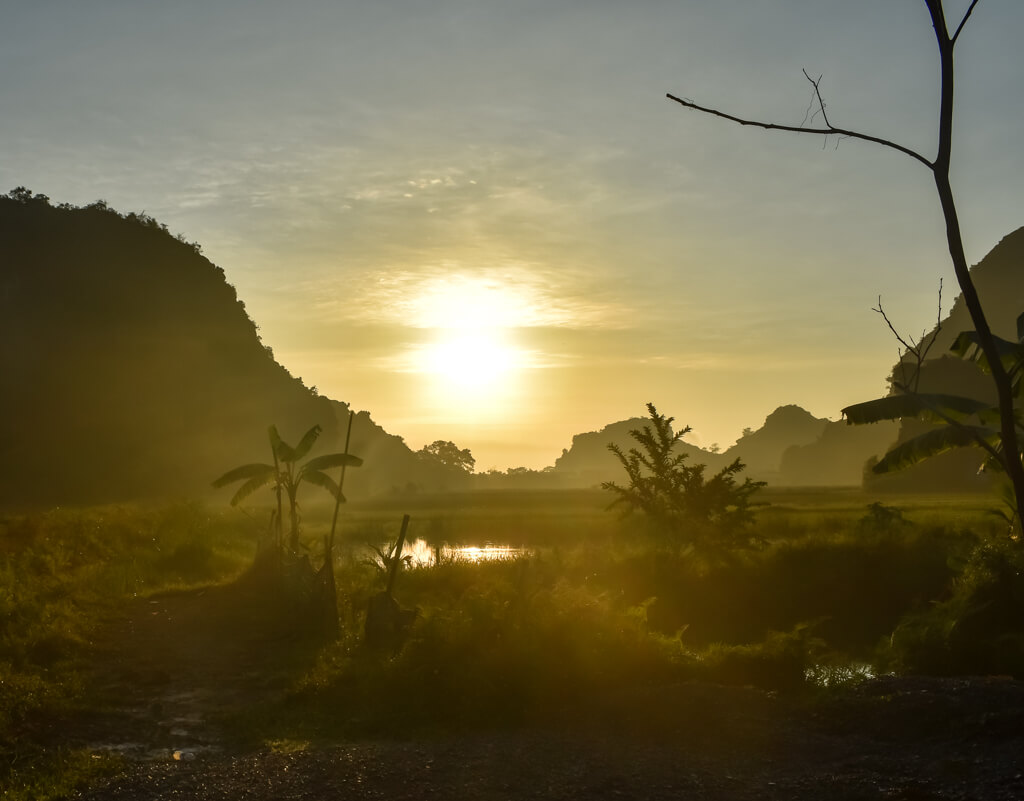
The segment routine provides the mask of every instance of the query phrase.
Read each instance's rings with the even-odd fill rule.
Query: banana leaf
[[[364,461],[360,458],[351,454],[339,453],[334,453],[317,457],[309,460],[303,466],[303,471],[312,470],[317,471],[339,467],[343,465],[350,467],[360,467]]]
[[[895,395],[855,404],[842,409],[842,413],[849,424],[862,424],[913,417],[920,417],[927,420],[946,421],[938,412],[955,419],[961,419],[981,413],[990,408],[990,404],[971,398],[944,394],[917,393]]]
[[[231,506],[236,506],[247,497],[254,492],[272,483],[274,479],[273,469],[269,474],[253,476],[240,487],[230,501]]]
[[[214,488],[220,488],[240,480],[247,479],[253,479],[259,477],[264,476],[268,479],[273,479],[275,471],[273,465],[257,463],[253,463],[240,466],[224,474],[211,483]]]
[[[960,357],[974,361],[986,372],[991,372],[988,360],[981,348],[979,337],[975,331],[965,331],[958,335],[950,349]],[[1003,365],[1008,371],[1016,372],[1024,362],[1024,344],[1007,340],[993,335],[993,339]]]
[[[977,446],[980,439],[994,446],[999,440],[998,432],[988,427],[957,425],[940,428],[924,433],[905,442],[890,450],[872,469],[874,473],[882,474],[902,469],[949,450],[962,447]]]
[[[319,425],[314,425],[305,433],[296,447],[292,450],[291,458],[287,460],[293,462],[303,458],[310,450],[320,434],[322,430]]]
[[[345,502],[345,498],[336,482],[325,473],[314,470],[303,470],[302,475],[302,479],[327,490],[334,498],[340,502]]]

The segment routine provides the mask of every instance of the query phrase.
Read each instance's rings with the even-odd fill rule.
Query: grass
[[[12,799],[16,788],[26,798],[48,798],[42,788],[47,776],[54,778],[53,796],[76,775],[90,776],[111,762],[73,753],[50,753],[51,728],[69,713],[91,703],[83,695],[82,666],[87,660],[92,632],[105,615],[124,606],[131,598],[169,589],[223,580],[239,572],[250,558],[255,545],[235,518],[213,514],[196,504],[181,504],[161,509],[110,507],[91,509],[55,509],[43,514],[0,517],[0,766],[0,784]]]
[[[395,499],[350,506],[341,518],[336,579],[343,636],[330,646],[310,650],[312,661],[274,661],[274,692],[223,720],[241,743],[296,749],[323,739],[370,734],[396,736],[454,728],[588,721],[635,707],[628,692],[649,692],[651,715],[658,715],[659,689],[696,680],[793,692],[809,672],[840,682],[849,663],[867,661],[891,670],[963,671],[980,664],[1004,672],[1024,671],[1024,635],[1006,621],[1023,619],[1024,593],[1015,549],[990,545],[1000,537],[983,498],[884,497],[886,507],[867,510],[874,499],[854,491],[768,491],[757,524],[767,547],[711,560],[664,547],[635,519],[605,511],[609,496],[600,492],[502,492]],[[92,704],[82,680],[93,632],[104,616],[123,609],[134,598],[176,588],[228,583],[250,563],[264,519],[181,504],[163,509],[121,508],[66,510],[0,519],[0,760],[0,785],[11,798],[58,798],[67,788],[118,767],[116,762],[77,752],[51,754],[47,749],[53,723]],[[408,536],[436,544],[525,546],[528,557],[481,564],[457,562],[403,572],[395,592],[402,606],[419,608],[419,619],[399,652],[373,653],[361,646],[363,617],[370,596],[380,589],[380,573],[364,562],[364,543],[394,539],[403,511],[414,515]],[[306,509],[305,536],[316,564],[329,526],[329,509]]]

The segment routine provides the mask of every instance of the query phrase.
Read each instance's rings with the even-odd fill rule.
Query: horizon
[[[663,97],[667,91],[746,116],[798,124],[808,105],[808,86],[799,70],[822,73],[825,98],[837,122],[931,152],[937,107],[938,63],[923,3],[898,7],[830,2],[613,7],[570,2],[555,8],[446,0],[428,11],[409,2],[382,7],[306,0],[284,11],[268,3],[139,8],[105,0],[89,6],[17,7],[0,33],[5,152],[0,179],[76,205],[103,199],[122,212],[144,211],[203,247],[204,255],[224,270],[278,361],[307,385],[363,411],[414,449],[441,438],[473,451],[479,470],[550,466],[575,435],[643,415],[647,401],[694,430],[690,442],[726,449],[780,406],[796,404],[819,418],[837,419],[843,406],[880,395],[897,345],[872,308],[880,295],[900,331],[916,332],[934,325],[938,280],[945,279],[944,313],[957,293],[928,174],[906,157],[861,143],[748,130],[684,110]],[[1014,140],[1024,113],[1009,98],[1024,84],[1024,64],[1015,55],[1024,6],[995,0],[977,8],[959,46],[954,176],[971,264],[1022,224],[1024,156]]]

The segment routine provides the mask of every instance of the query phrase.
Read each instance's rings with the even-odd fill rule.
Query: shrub
[[[738,458],[709,478],[705,477],[706,465],[686,465],[687,454],[677,448],[683,436],[691,430],[689,426],[673,432],[673,418],[659,414],[651,402],[647,406],[652,425],[629,432],[643,449],[631,448],[627,453],[614,443],[607,445],[626,471],[630,485],[622,487],[614,482],[603,482],[602,487],[617,494],[614,504],[625,504],[628,510],[639,510],[646,514],[663,533],[679,544],[715,550],[747,545],[751,542],[749,526],[753,519],[750,498],[765,483],[747,478],[740,485],[736,480],[745,467]]]
[[[889,641],[881,650],[879,660],[883,668],[899,672],[944,675],[971,674],[998,674],[1024,678],[1024,555],[1017,544],[994,541],[982,545],[973,553],[956,584],[952,597],[922,613],[910,616],[895,630]]]

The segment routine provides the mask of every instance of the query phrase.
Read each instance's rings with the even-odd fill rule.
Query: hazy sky
[[[647,400],[694,427],[700,442],[727,445],[781,404],[798,403],[819,416],[837,417],[842,406],[878,395],[897,349],[873,307],[879,294],[897,325],[914,335],[934,322],[938,279],[945,278],[947,309],[955,287],[929,172],[911,159],[864,143],[755,131],[692,113],[663,98],[668,91],[742,114],[799,125],[811,99],[801,68],[820,75],[832,123],[891,138],[932,155],[939,71],[924,0],[636,0],[378,0],[173,0],[0,0],[0,192],[22,184],[61,203],[104,199],[121,211],[145,211],[195,242],[225,271],[279,360],[308,384],[364,410],[415,448],[440,437],[473,449],[479,468],[550,465],[574,434],[642,413]],[[959,43],[954,175],[971,263],[1024,221],[1023,2],[981,0]],[[947,15],[958,20],[969,0],[947,0]]]

